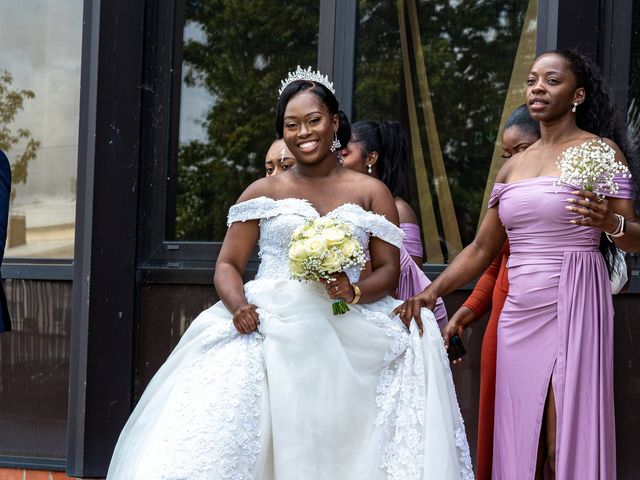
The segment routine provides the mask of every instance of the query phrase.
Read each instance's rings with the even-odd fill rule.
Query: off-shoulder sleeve
[[[262,196],[238,203],[230,207],[227,220],[227,226],[229,226],[235,222],[241,222],[271,217],[277,215],[276,200]]]
[[[606,192],[597,192],[605,195],[612,198],[632,199],[636,196],[635,187],[631,177],[627,175],[623,177],[622,174],[619,174],[614,177],[614,181],[618,186],[618,192],[614,193]]]
[[[499,200],[502,193],[507,184],[501,183],[495,183],[489,198],[488,204],[489,208],[493,207],[499,203]]]
[[[404,233],[400,228],[389,221],[383,216],[363,209],[359,205],[351,204],[345,204],[332,212],[337,214],[342,218],[364,229],[367,233],[395,246],[399,248],[402,244],[404,237]]]
[[[368,218],[364,227],[371,235],[399,248],[401,247],[404,237],[404,232],[397,226],[387,220],[384,216],[368,212]]]
[[[406,249],[409,255],[417,257],[423,257],[423,247],[421,239],[419,226],[413,223],[401,223],[400,226],[405,235],[403,245]]]

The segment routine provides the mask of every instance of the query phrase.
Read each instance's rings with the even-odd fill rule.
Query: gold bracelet
[[[361,292],[360,288],[355,284],[350,285],[352,286],[354,293],[354,297],[350,304],[357,304],[359,301],[361,296]]]

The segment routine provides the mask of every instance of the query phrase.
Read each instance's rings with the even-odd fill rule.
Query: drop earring
[[[341,143],[340,142],[337,138],[337,134],[335,132],[334,135],[334,139],[332,142],[330,149],[331,152],[335,152],[337,150],[341,147]]]
[[[372,164],[368,164],[367,169],[368,174],[371,174],[372,172]]]
[[[574,114],[576,111],[578,103],[576,102],[574,102],[572,107],[571,110]]]

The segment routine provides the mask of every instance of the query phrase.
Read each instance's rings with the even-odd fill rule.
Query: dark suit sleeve
[[[0,149],[0,263],[4,257],[4,252],[6,243],[8,218],[9,207],[11,187],[11,171],[9,162],[7,157]]]
[[[11,171],[9,162],[5,154],[0,149],[0,264],[3,260],[7,234],[7,230],[11,185]],[[7,332],[12,330],[12,324],[4,289],[0,277],[0,332]]]

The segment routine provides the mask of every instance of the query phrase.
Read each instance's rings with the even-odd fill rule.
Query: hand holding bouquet
[[[365,260],[363,249],[351,231],[348,225],[330,217],[320,217],[307,220],[294,231],[289,246],[289,255],[291,275],[293,279],[308,281],[333,280],[332,274],[343,272],[350,267],[364,268]],[[349,309],[343,298],[333,302],[333,311],[334,315],[346,313]]]

